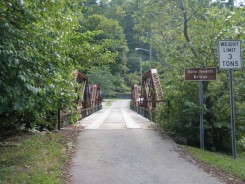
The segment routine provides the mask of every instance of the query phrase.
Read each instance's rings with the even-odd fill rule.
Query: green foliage
[[[87,19],[83,21],[82,25],[84,30],[95,31],[99,31],[99,34],[95,36],[93,40],[90,42],[94,45],[103,45],[103,49],[104,48],[106,53],[114,53],[113,58],[109,61],[113,62],[109,65],[110,67],[112,75],[113,74],[119,74],[124,73],[128,69],[125,67],[127,60],[126,55],[127,51],[127,47],[126,43],[125,36],[122,29],[119,24],[116,20],[109,19],[103,16],[99,15],[92,15],[87,18]],[[104,61],[99,58],[93,61],[93,65],[101,66],[101,61]],[[108,61],[108,58],[104,58],[107,59]]]
[[[140,77],[141,74],[138,72],[138,73],[134,72],[136,73],[129,73],[126,77],[125,81],[126,85],[132,87],[133,84],[137,84],[140,85],[140,80],[141,82]]]
[[[127,57],[126,57],[128,49],[126,43],[125,36],[121,27],[116,20],[109,19],[101,15],[95,15],[88,16],[87,19],[82,22],[82,30],[97,31],[98,33],[90,42],[93,47],[100,46],[100,48],[104,48],[103,53],[97,58],[91,60],[88,75],[90,79],[93,83],[100,84],[105,95],[112,96],[117,92],[124,92],[128,90],[128,88],[125,84],[125,81],[127,69],[126,65],[127,61]],[[106,57],[106,53],[110,53],[110,58]],[[102,68],[106,63],[102,61],[107,61],[106,67]],[[101,72],[101,69],[106,70]]]
[[[142,41],[148,42],[151,41],[152,46],[158,55],[157,69],[161,75],[164,98],[170,102],[170,107],[160,107],[158,115],[158,119],[166,128],[169,133],[176,137],[184,137],[190,145],[199,146],[199,112],[202,107],[204,111],[205,137],[205,147],[209,149],[230,152],[231,139],[230,132],[229,85],[226,71],[218,71],[217,76],[217,81],[213,82],[203,82],[204,88],[204,106],[199,108],[198,83],[194,82],[185,82],[183,78],[184,74],[184,68],[189,67],[216,67],[218,63],[218,58],[217,54],[218,48],[217,44],[218,40],[227,39],[238,39],[242,41],[242,47],[244,47],[243,42],[245,38],[243,34],[245,30],[244,17],[244,7],[235,7],[231,10],[227,8],[218,6],[207,1],[188,1],[186,0],[172,1],[154,2],[150,4],[146,1],[142,1],[138,3],[139,10],[135,13],[135,18],[137,22],[135,28],[143,33],[151,30],[153,34],[150,41],[142,37]],[[244,99],[242,94],[244,91],[244,69],[235,72],[234,80],[235,82],[234,88],[236,101],[236,118],[237,140],[240,140],[244,135],[245,120],[243,111],[244,103]]]
[[[75,9],[67,5],[63,0],[55,3],[45,3],[38,2],[34,3],[27,1],[14,1],[11,3],[3,3],[3,8],[1,12],[1,33],[0,37],[1,43],[1,85],[1,100],[0,113],[2,117],[8,118],[13,115],[26,119],[27,114],[34,116],[29,123],[28,118],[26,123],[30,124],[32,121],[44,124],[50,113],[65,103],[69,103],[72,93],[71,73],[74,69],[68,54],[71,51],[65,46],[69,43],[68,34],[72,36],[72,31],[77,28],[75,15],[68,13]],[[62,13],[62,7],[67,9],[66,13]],[[33,12],[34,8],[37,11]]]
[[[72,105],[77,96],[74,86],[73,77],[73,72],[76,68],[81,70],[97,63],[103,64],[113,62],[115,58],[118,54],[117,51],[107,49],[113,44],[109,39],[99,44],[91,44],[90,42],[98,36],[99,32],[95,30],[80,30],[80,23],[84,18],[81,12],[84,8],[81,2],[76,0],[72,0],[68,2],[64,0],[56,1],[38,1],[34,2],[30,0],[23,1],[15,0],[1,2],[0,7],[0,78],[0,111],[1,127],[21,127],[24,125],[29,128],[37,125],[54,127],[55,123],[56,112],[59,107],[63,108]]]
[[[92,68],[91,68],[87,75],[89,77],[90,83],[99,85],[101,89],[102,94],[103,98],[105,96],[114,96],[117,91],[121,88],[121,83],[119,82],[122,82],[119,78],[112,75],[110,71],[109,67],[104,67],[100,68],[98,67],[94,67]]]

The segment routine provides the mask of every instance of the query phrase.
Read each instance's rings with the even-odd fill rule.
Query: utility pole
[[[152,59],[152,51],[151,38],[152,34],[151,29],[148,33],[147,31],[147,37],[149,40],[149,61],[153,60]]]
[[[149,60],[150,58],[150,63],[152,59],[152,48],[151,41],[152,33],[150,29],[149,40],[150,46],[149,50],[150,56]]]

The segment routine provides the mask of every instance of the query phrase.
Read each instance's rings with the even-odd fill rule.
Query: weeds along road
[[[76,126],[83,126],[85,127],[78,137],[78,149],[73,159],[73,163],[71,171],[73,175],[73,183],[76,184],[221,184],[219,180],[209,175],[194,165],[179,156],[178,150],[180,149],[171,139],[161,133],[153,123],[137,114],[129,109],[129,100],[115,100],[110,107],[105,107],[100,111],[80,121]]]

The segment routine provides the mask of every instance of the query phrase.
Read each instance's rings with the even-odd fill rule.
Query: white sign
[[[219,63],[220,69],[240,69],[242,66],[241,49],[241,42],[238,40],[221,40],[218,42],[219,48]]]

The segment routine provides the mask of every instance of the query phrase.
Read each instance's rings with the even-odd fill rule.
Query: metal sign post
[[[199,81],[199,85],[200,83],[199,87],[200,103],[201,110],[200,113],[200,149],[204,149],[204,131],[203,116],[203,86],[202,81]]]
[[[232,69],[229,69],[229,73],[230,89],[230,100],[231,114],[231,118],[230,122],[231,123],[232,139],[232,151],[233,159],[236,159],[236,143],[235,128],[235,117],[234,102],[233,87],[233,73]]]
[[[185,80],[188,81],[199,81],[199,94],[201,111],[200,112],[200,127],[199,125],[200,131],[200,149],[204,149],[204,131],[203,114],[203,81],[211,81],[216,80],[216,68],[185,68]]]
[[[231,112],[230,110],[231,116],[231,121],[230,119],[232,138],[232,153],[233,159],[236,159],[236,146],[235,127],[235,115],[234,104],[233,85],[233,69],[239,69],[242,67],[241,50],[241,42],[238,40],[221,40],[218,42],[219,50],[219,63],[220,69],[228,69],[229,71],[230,92],[230,104]]]

